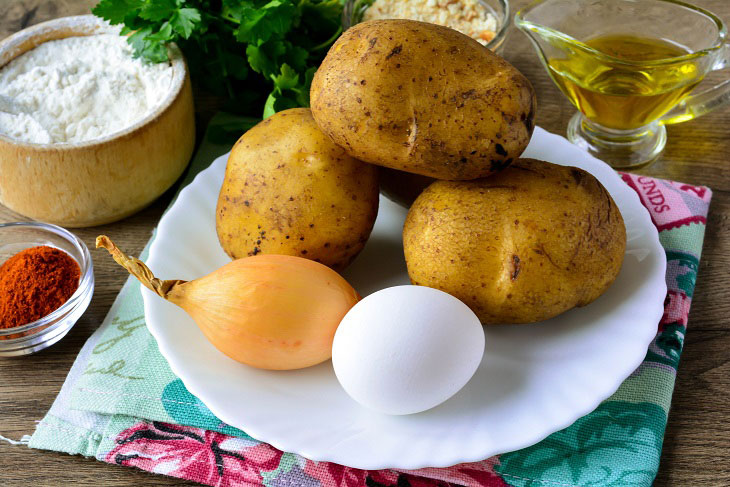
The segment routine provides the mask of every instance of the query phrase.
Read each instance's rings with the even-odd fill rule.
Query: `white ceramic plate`
[[[455,396],[435,409],[414,415],[389,417],[368,411],[348,397],[337,381],[330,362],[299,371],[278,372],[258,370],[238,363],[215,350],[184,311],[143,289],[147,325],[174,372],[220,419],[284,451],[297,453],[314,460],[329,461],[364,469],[437,467],[485,459],[489,456],[526,447],[563,428],[594,409],[616,389],[642,361],[664,310],[666,260],[655,228],[637,196],[610,167],[561,138],[538,128],[524,156],[580,167],[595,175],[613,196],[625,220],[628,238],[625,260],[617,280],[605,294],[586,308],[572,310],[547,322],[532,325],[487,327],[485,357],[473,379]],[[159,278],[193,279],[205,275],[230,261],[218,244],[213,216],[227,158],[222,156],[185,188],[161,222],[147,262]],[[363,296],[385,287],[409,283],[402,251],[401,232],[406,210],[383,198],[374,230],[365,249],[344,275]]]

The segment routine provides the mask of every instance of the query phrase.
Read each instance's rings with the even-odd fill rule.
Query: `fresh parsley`
[[[152,62],[163,62],[167,60],[166,44],[176,42],[186,57],[193,81],[206,90],[226,99],[225,110],[249,117],[269,116],[277,111],[293,107],[309,105],[309,89],[314,72],[330,46],[341,32],[342,0],[101,0],[92,11],[97,16],[107,20],[112,24],[123,24],[122,34],[127,36],[136,56]]]

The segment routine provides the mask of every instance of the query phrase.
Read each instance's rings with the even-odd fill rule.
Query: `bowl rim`
[[[510,3],[509,0],[495,0],[503,6],[503,14],[501,18],[497,18],[500,23],[500,29],[495,33],[495,37],[487,43],[485,47],[496,51],[505,39],[511,23]],[[485,0],[476,0],[483,5],[488,6]]]
[[[494,14],[499,26],[494,37],[483,46],[493,51],[499,49],[506,38],[511,22],[510,0],[491,0],[501,5],[503,11],[500,15],[490,3],[490,0],[476,0],[479,5],[486,10]],[[343,10],[341,26],[343,32],[349,28],[364,21],[352,22],[357,10],[362,9],[357,3],[364,3],[363,0],[345,0],[345,7]],[[364,6],[363,12],[372,5],[375,0],[371,0],[369,5]]]
[[[22,336],[4,340],[0,343],[11,343],[15,341],[22,341],[36,333],[27,334],[26,332],[38,329],[41,332],[54,327],[48,326],[58,320],[82,302],[86,294],[91,288],[93,292],[94,281],[93,262],[88,248],[80,238],[62,227],[52,224],[40,222],[11,222],[9,223],[0,223],[0,230],[15,227],[33,228],[59,236],[74,246],[81,256],[81,262],[71,256],[79,265],[81,272],[81,277],[77,289],[67,301],[51,313],[35,321],[19,326],[8,328],[0,329],[0,338],[22,333]]]
[[[93,15],[85,15],[61,17],[37,24],[19,31],[0,41],[0,70],[17,57],[48,41],[71,37],[92,36],[102,34],[120,34],[120,29]],[[41,151],[70,151],[78,149],[94,148],[115,140],[131,136],[163,115],[178,98],[184,87],[188,74],[187,66],[181,51],[175,43],[169,43],[168,48],[168,56],[173,72],[170,89],[156,109],[123,130],[113,132],[103,137],[80,142],[42,144],[22,141],[0,133],[0,143],[35,149]],[[31,43],[30,49],[23,49],[23,45],[34,39],[46,36],[55,31],[67,31],[68,35],[55,39],[47,39],[35,44]]]

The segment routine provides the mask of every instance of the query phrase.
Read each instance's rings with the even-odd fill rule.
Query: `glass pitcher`
[[[708,73],[730,65],[730,46],[727,42],[727,29],[721,19],[706,10],[675,0],[537,0],[518,12],[515,17],[515,25],[528,35],[553,81],[580,111],[570,120],[567,132],[569,140],[616,168],[636,168],[656,159],[666,144],[666,124],[688,121],[730,102],[730,79],[703,92],[690,94]]]

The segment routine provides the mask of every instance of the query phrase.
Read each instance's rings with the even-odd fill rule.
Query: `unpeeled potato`
[[[464,180],[488,176],[507,166],[524,152],[533,131],[536,102],[534,91],[530,83],[517,69],[470,37],[447,27],[409,20],[376,20],[362,23],[348,29],[333,45],[314,76],[310,93],[313,116],[322,130],[353,157],[375,164],[439,179]]]
[[[495,176],[469,181],[435,181],[419,196],[409,210],[403,231],[404,249],[409,274],[413,284],[433,287],[452,294],[466,303],[484,323],[525,323],[545,320],[577,306],[586,306],[605,292],[617,276],[622,265],[626,244],[626,233],[621,213],[608,192],[595,177],[583,170],[530,159],[522,159]]]
[[[280,254],[297,256],[320,262],[336,270],[344,269],[362,249],[372,229],[378,210],[378,189],[377,168],[351,157],[322,133],[314,121],[309,109],[297,108],[280,112],[266,119],[244,134],[234,146],[229,157],[216,211],[216,229],[221,246],[233,259],[262,254]]]
[[[435,179],[417,174],[397,170],[385,167],[381,167],[379,171],[380,190],[386,197],[404,207],[408,209],[425,188],[435,181]]]

